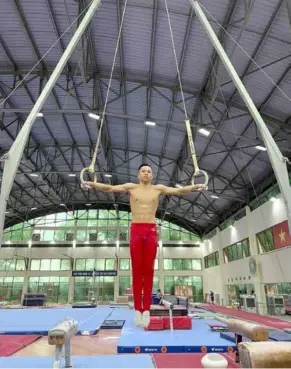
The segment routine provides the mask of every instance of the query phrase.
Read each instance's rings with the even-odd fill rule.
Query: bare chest
[[[146,190],[140,189],[136,189],[132,191],[131,192],[131,203],[136,204],[143,205],[147,205],[156,204],[158,200],[159,194],[158,196],[158,192],[153,189]]]

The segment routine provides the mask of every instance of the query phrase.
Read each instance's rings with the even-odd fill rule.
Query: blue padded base
[[[225,339],[231,342],[236,343],[235,333],[229,332],[221,332],[220,335],[220,337]],[[243,336],[242,339],[243,342],[250,342],[252,341],[248,338]]]
[[[73,368],[154,368],[154,366],[150,355],[124,355],[120,356],[116,355],[108,355],[103,356],[73,356],[71,364]],[[0,368],[24,368],[22,369],[31,368],[53,368],[53,357],[6,357],[4,358],[0,357]],[[65,367],[63,359],[62,361],[61,368]]]
[[[270,331],[269,335],[269,339],[274,340],[272,341],[277,341],[290,342],[291,340],[291,335],[287,333],[280,331]]]

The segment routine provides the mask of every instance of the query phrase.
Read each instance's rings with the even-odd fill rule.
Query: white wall
[[[203,280],[205,292],[212,290],[216,293],[221,293],[222,296],[226,294],[226,286],[229,284],[249,284],[254,282],[249,270],[249,258],[247,258],[229,263],[224,263],[222,249],[239,241],[249,237],[247,217],[244,217],[235,223],[233,227],[229,227],[220,232],[209,240],[205,240],[201,246],[203,257],[219,250],[220,258],[220,266],[209,268],[204,271],[204,278]],[[291,244],[290,247],[281,249],[265,254],[259,255],[258,260],[260,264],[261,272],[261,283],[274,283],[291,282],[291,270],[290,266],[291,254]],[[287,220],[286,210],[282,198],[278,197],[275,201],[269,201],[253,211],[250,220],[254,233],[256,234],[275,225]]]

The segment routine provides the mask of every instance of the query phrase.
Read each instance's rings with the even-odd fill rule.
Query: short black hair
[[[141,168],[145,166],[147,166],[151,168],[151,167],[148,163],[144,163],[140,165],[138,169],[139,172]]]

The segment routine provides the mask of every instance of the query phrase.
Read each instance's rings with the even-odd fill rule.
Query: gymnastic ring
[[[193,175],[192,180],[192,185],[194,186],[195,184],[195,180],[194,180],[196,176],[200,175],[198,174],[203,174],[205,178],[205,180],[203,185],[207,191],[208,187],[209,177],[207,173],[208,172],[206,172],[202,170],[200,170],[196,171]]]
[[[94,170],[94,168],[90,167],[86,167],[88,168],[85,168],[81,171],[80,176],[81,183],[84,183],[85,182],[84,178],[84,174],[87,172],[90,173],[94,173],[94,182],[97,183],[97,176]]]

